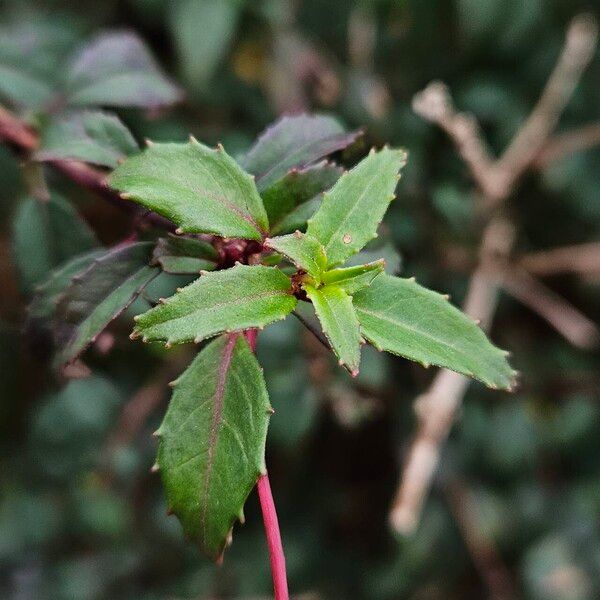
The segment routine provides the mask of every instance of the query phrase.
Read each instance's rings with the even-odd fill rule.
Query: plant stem
[[[275,600],[289,600],[287,581],[285,558],[276,510],[267,472],[259,477],[257,487],[269,552]],[[252,351],[255,352],[258,332],[257,328],[244,331],[245,336]]]
[[[265,530],[269,551],[274,590],[275,600],[288,600],[289,596],[288,592],[285,559],[276,511],[269,481],[268,474],[260,475],[257,485],[258,492],[263,518]]]

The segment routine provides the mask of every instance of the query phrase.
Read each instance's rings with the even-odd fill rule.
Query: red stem
[[[268,474],[261,475],[257,483],[258,493],[262,511],[265,530],[269,551],[274,590],[275,600],[289,600],[287,581],[285,559],[276,511],[269,481]]]
[[[275,600],[289,600],[287,581],[285,558],[276,510],[267,472],[258,479],[257,486],[269,552],[270,561],[273,581]],[[258,329],[250,329],[245,331],[245,336],[252,351],[255,353]]]

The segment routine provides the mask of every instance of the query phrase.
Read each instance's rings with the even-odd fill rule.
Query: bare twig
[[[498,213],[500,204],[511,194],[515,184],[524,171],[531,166],[555,126],[581,75],[591,58],[597,41],[596,25],[590,16],[579,16],[574,19],[568,29],[565,43],[557,63],[531,115],[501,158],[494,161],[481,137],[477,123],[473,117],[455,111],[449,92],[443,84],[436,81],[415,97],[413,104],[415,111],[426,119],[439,125],[451,138],[469,169],[482,195],[482,209],[488,222],[481,241],[479,265],[472,274],[464,306],[466,313],[481,320],[484,329],[489,327],[494,315],[499,285],[502,280],[502,273],[514,240],[514,227]],[[441,369],[434,378],[429,388],[415,403],[419,423],[416,435],[407,456],[402,477],[390,513],[390,524],[399,532],[407,534],[413,531],[418,523],[422,507],[439,462],[441,445],[445,442],[469,382],[463,376]]]
[[[566,156],[592,148],[600,143],[600,122],[595,122],[581,127],[555,136],[549,139],[536,158],[534,162],[535,167],[542,168]]]
[[[476,516],[477,508],[475,499],[464,483],[455,479],[446,483],[444,488],[450,509],[459,528],[466,546],[476,567],[487,587],[489,592],[489,598],[493,600],[515,600],[519,597],[512,582],[510,573],[503,561],[493,541],[483,533]]]
[[[591,243],[568,246],[524,255],[518,260],[518,265],[529,272],[538,276],[546,276],[564,273],[573,273],[583,275],[591,275],[600,274],[600,242],[591,242]]]
[[[600,332],[594,323],[564,299],[523,269],[515,268],[505,269],[502,279],[502,287],[512,296],[530,308],[548,322],[572,344],[577,347],[584,349],[589,349],[596,346],[600,338]]]

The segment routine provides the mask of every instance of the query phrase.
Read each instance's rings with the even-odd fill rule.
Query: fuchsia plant
[[[71,260],[48,278],[32,307],[32,315],[44,316],[55,310],[55,320],[61,323],[57,333],[58,363],[72,362],[120,312],[161,272],[195,277],[191,283],[137,317],[132,337],[169,346],[186,342],[202,345],[189,367],[172,384],[174,395],[158,432],[158,456],[153,470],[161,474],[170,511],[178,517],[188,538],[194,540],[212,559],[220,561],[231,540],[234,523],[244,519],[243,508],[248,495],[257,485],[269,547],[276,599],[288,598],[284,556],[265,460],[266,437],[271,408],[263,374],[254,352],[259,330],[293,313],[313,310],[314,316],[297,314],[333,353],[352,377],[359,373],[362,344],[369,343],[378,349],[422,363],[442,366],[478,379],[493,388],[511,389],[516,374],[506,362],[506,353],[494,347],[472,320],[451,305],[446,297],[422,287],[412,279],[395,277],[364,247],[372,241],[394,194],[407,155],[402,149],[374,149],[348,172],[326,158],[350,145],[359,134],[347,132],[331,117],[303,115],[283,118],[265,132],[245,155],[235,160],[220,145],[214,150],[191,138],[189,143],[150,144],[142,153],[133,151],[111,174],[107,184],[125,200],[136,203],[176,224],[175,234],[146,241],[126,242],[108,251],[94,250]]]

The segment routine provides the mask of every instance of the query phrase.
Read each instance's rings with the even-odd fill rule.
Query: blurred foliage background
[[[518,597],[539,600],[582,600],[600,597],[600,352],[574,347],[530,309],[503,293],[492,331],[493,341],[514,353],[513,363],[522,373],[522,386],[514,395],[470,387],[416,533],[407,537],[391,533],[387,518],[405,451],[416,426],[412,403],[434,374],[402,360],[366,351],[360,378],[352,382],[292,320],[267,329],[260,337],[259,351],[276,415],[271,420],[267,456],[286,549],[291,590],[305,599],[435,599],[499,597],[489,583],[497,576]],[[583,10],[593,11],[599,4],[576,0],[295,0],[119,0],[91,1],[5,0],[0,3],[0,56],[22,66],[34,55],[33,68],[52,80],[62,56],[104,29],[133,29],[145,40],[164,69],[185,89],[185,101],[169,111],[118,110],[138,140],[185,140],[190,132],[206,143],[222,142],[230,153],[242,152],[265,126],[283,112],[316,110],[334,113],[350,128],[365,127],[364,147],[386,143],[406,147],[411,156],[385,224],[402,261],[401,272],[460,301],[477,255],[478,227],[472,181],[447,137],[411,111],[411,97],[434,78],[448,83],[458,108],[475,113],[494,152],[502,150],[531,110],[559,54],[568,20]],[[261,598],[271,594],[270,574],[257,499],[250,497],[245,526],[236,528],[233,545],[221,567],[212,565],[184,540],[175,517],[167,517],[159,479],[149,474],[156,444],[152,436],[169,400],[166,383],[189,358],[187,351],[162,353],[128,341],[130,319],[120,318],[84,357],[89,371],[58,377],[50,370],[38,339],[22,334],[31,290],[24,275],[40,255],[22,256],[11,243],[14,217],[24,186],[16,156],[0,146],[0,598],[62,600],[192,598]],[[516,254],[597,240],[600,232],[599,151],[590,149],[559,160],[526,177],[508,203],[518,229]],[[116,243],[129,232],[128,216],[56,175],[51,182],[82,214],[102,243]],[[600,63],[596,56],[560,121],[560,131],[597,121],[600,102]],[[567,273],[544,279],[545,283],[597,323],[600,318],[599,268],[595,277]],[[491,552],[498,573],[484,572],[491,561],[478,554]]]

